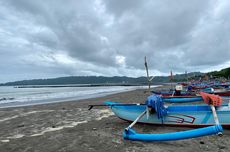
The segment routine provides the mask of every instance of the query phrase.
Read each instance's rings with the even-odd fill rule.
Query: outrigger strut
[[[146,110],[138,116],[127,128],[124,129],[127,131],[135,125],[138,121],[139,120],[146,114],[147,110]]]

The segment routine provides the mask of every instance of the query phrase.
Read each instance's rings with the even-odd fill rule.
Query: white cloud
[[[118,55],[116,56],[115,57],[116,62],[115,60],[116,64],[117,64],[123,67],[125,67],[126,63],[126,60],[125,62],[126,58],[124,56]]]

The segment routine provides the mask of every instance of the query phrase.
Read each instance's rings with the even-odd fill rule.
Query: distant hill
[[[190,80],[193,79],[197,77],[203,77],[201,76],[205,75],[205,73],[197,72],[190,72],[192,73],[184,74],[177,74],[173,76],[173,82],[181,82],[185,81],[184,82],[188,80],[186,79]]]
[[[147,80],[146,77],[140,77],[136,78],[123,76],[124,77],[116,76],[112,77],[96,76],[70,76],[68,77],[63,77],[47,79],[40,79],[26,80],[11,82],[0,84],[2,86],[7,86],[36,85],[57,85],[76,84],[101,84],[112,85],[116,84],[123,85],[143,85],[147,84]],[[186,76],[185,74],[177,74],[173,76],[173,81],[175,82],[182,81],[186,81],[187,76],[190,77],[196,75],[201,75],[202,73],[197,72],[195,73],[190,73]],[[170,82],[170,78],[167,76],[157,76],[153,79],[152,83],[155,84],[165,83]]]
[[[5,83],[0,85],[14,86],[21,85],[57,85],[74,84],[115,84],[113,83],[120,84],[142,84],[146,82],[146,78],[144,77],[135,78],[127,77],[119,77],[117,76],[113,77],[95,76],[72,76],[68,77],[63,77],[47,79],[39,79],[27,80],[11,82]]]
[[[11,86],[32,85],[53,85],[80,84],[105,85],[143,85],[147,84],[147,80],[146,77],[139,77],[137,78],[122,76],[107,77],[101,76],[71,76],[67,77],[63,77],[47,79],[40,79],[26,80],[11,82],[0,84],[0,86]],[[229,78],[230,76],[230,67],[226,68],[219,71],[214,71],[206,73],[194,72],[186,74],[179,74],[173,75],[173,82],[183,82],[187,81],[187,79],[191,80],[192,79],[196,79],[201,77],[205,75],[207,75],[215,77],[220,77]],[[155,76],[152,82],[152,84],[159,84],[166,83],[170,82],[170,77],[168,76]]]

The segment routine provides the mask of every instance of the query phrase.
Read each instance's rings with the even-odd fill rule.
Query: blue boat
[[[156,113],[152,114],[151,113],[149,117],[147,120],[147,116],[142,117],[138,122],[143,123],[158,125],[163,125],[181,127],[179,126],[190,127],[201,127],[208,126],[216,124],[215,123],[213,119],[212,112],[209,106],[207,105],[171,105],[166,108],[167,110],[167,114],[163,119],[163,124],[160,118],[159,120]],[[135,120],[140,114],[146,110],[146,106],[144,105],[120,106],[116,105],[120,103],[114,102],[104,102],[109,105],[114,105],[116,106],[111,106],[111,108],[114,114],[118,117],[124,120],[130,121],[131,122]],[[220,122],[222,126],[229,126],[230,128],[230,108],[228,105],[224,105],[216,109]]]
[[[128,106],[121,103],[114,102],[108,101],[104,103],[109,106],[117,117],[128,121],[133,122],[130,126],[126,128],[123,134],[124,139],[132,140],[149,141],[159,141],[178,140],[210,135],[217,134],[222,135],[223,127],[230,126],[230,106],[226,105],[223,105],[216,107],[212,104],[208,105],[203,104],[201,105],[173,105],[165,106],[163,100],[160,96],[156,95],[151,95],[147,100],[145,104],[137,105],[139,104],[132,104]],[[142,123],[158,125],[163,125],[181,127],[179,126],[195,127],[199,127],[198,129],[194,129],[186,131],[170,133],[160,134],[143,134],[137,133],[131,128],[136,122]],[[199,128],[203,126],[205,128]]]
[[[162,97],[163,102],[174,103],[185,103],[192,102],[203,101],[202,97],[200,96],[186,97],[182,97],[184,96],[180,97]]]

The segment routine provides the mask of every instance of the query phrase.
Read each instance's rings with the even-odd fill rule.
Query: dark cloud
[[[117,1],[111,0],[103,0],[104,4],[105,6],[106,4],[106,10],[110,13],[114,14],[116,17],[120,17],[122,15],[126,13],[130,13],[135,12],[135,11],[141,9],[139,8],[143,8],[142,7],[146,1],[144,0],[139,0],[134,2],[133,0],[125,0],[127,1],[119,0],[115,0]]]
[[[9,80],[1,78],[0,81],[9,81],[12,79],[22,79],[26,73],[30,73],[31,78],[43,75],[48,77],[68,75],[106,75],[108,76],[117,75],[140,76],[145,74],[143,63],[144,56],[148,57],[150,67],[154,74],[165,74],[172,69],[177,72],[206,70],[210,70],[228,66],[230,54],[230,35],[229,31],[230,23],[229,10],[230,4],[227,0],[223,1],[205,0],[201,1],[197,0],[193,1],[175,0],[177,1],[165,0],[140,0],[136,1],[130,0],[81,0],[77,1],[73,0],[64,1],[58,0],[50,0],[46,1],[38,0],[34,1],[28,0],[1,0],[0,5],[0,68],[4,71],[4,75],[9,75],[15,73]]]
[[[199,21],[202,16],[210,9],[209,1],[194,1],[189,3],[185,1],[145,1],[142,7],[133,8],[127,7],[128,11],[118,18],[119,22],[115,27],[117,27],[119,31],[123,31],[120,37],[120,43],[117,45],[127,48],[124,52],[125,56],[128,56],[128,54],[137,54],[135,55],[131,55],[130,59],[130,63],[136,63],[135,66],[141,68],[142,64],[139,62],[133,62],[138,55],[142,54],[146,55],[155,60],[154,64],[158,64],[157,67],[167,69],[168,71],[167,64],[164,66],[158,62],[159,60],[170,59],[179,61],[178,60],[179,57],[175,54],[179,54],[178,47],[180,47],[189,41],[191,38],[190,34]],[[119,9],[113,12],[115,16]],[[108,4],[109,7],[112,4]],[[114,9],[118,7],[116,5]],[[111,13],[112,8],[109,12]]]

